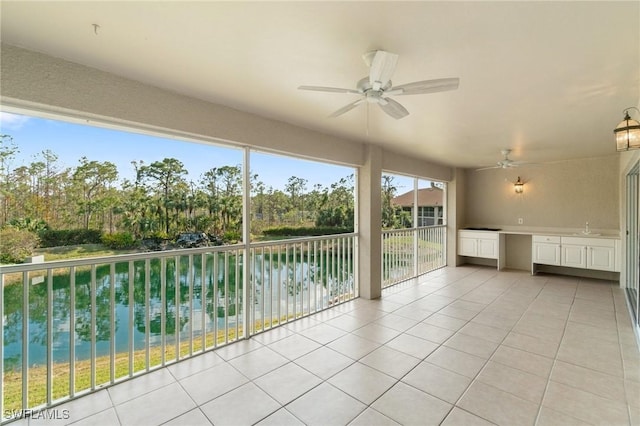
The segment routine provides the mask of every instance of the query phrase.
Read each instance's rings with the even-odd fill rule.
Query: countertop
[[[483,232],[513,235],[544,235],[555,236],[574,237],[620,239],[620,231],[604,230],[595,229],[589,234],[583,233],[584,229],[575,229],[569,228],[565,229],[561,228],[528,228],[520,226],[516,227],[510,226],[506,226],[502,227],[498,226],[471,226],[458,229],[460,230],[466,230],[474,232]]]

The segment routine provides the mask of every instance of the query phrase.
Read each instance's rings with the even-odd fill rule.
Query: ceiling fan
[[[529,164],[534,164],[532,163],[528,163],[520,161],[515,161],[510,159],[509,154],[513,151],[510,149],[502,149],[501,154],[503,155],[503,159],[497,162],[495,166],[485,167],[477,169],[475,170],[478,171],[492,169],[498,169],[503,168],[501,169],[513,168]]]
[[[380,50],[374,50],[364,54],[363,59],[370,69],[368,75],[357,82],[355,89],[351,89],[317,86],[299,86],[297,89],[324,92],[356,94],[361,95],[359,99],[339,109],[330,115],[330,117],[337,117],[364,103],[378,104],[383,111],[395,119],[403,118],[409,114],[408,110],[389,96],[424,94],[458,89],[459,83],[459,78],[448,78],[419,81],[394,87],[391,80],[399,55]]]

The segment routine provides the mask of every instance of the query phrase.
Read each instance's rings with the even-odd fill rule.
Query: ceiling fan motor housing
[[[358,81],[357,86],[357,90],[365,96],[367,102],[372,103],[379,103],[385,91],[392,87],[392,82],[389,80],[387,84],[379,90],[375,90],[372,86],[369,80],[369,77],[365,77]]]

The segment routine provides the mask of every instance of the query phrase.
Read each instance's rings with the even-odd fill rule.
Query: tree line
[[[171,238],[181,232],[204,232],[229,240],[240,239],[242,222],[242,165],[229,165],[214,167],[197,177],[191,177],[186,167],[179,159],[169,158],[149,163],[139,160],[131,161],[135,176],[130,179],[121,177],[115,163],[81,157],[74,167],[61,167],[57,154],[45,149],[35,156],[30,163],[13,167],[13,161],[20,150],[9,135],[0,135],[0,228],[11,226],[37,232],[46,229],[94,229],[109,233],[128,232],[137,239],[153,237]],[[275,188],[261,180],[259,174],[251,174],[251,196],[252,234],[261,234],[264,229],[281,226],[329,226],[347,228],[353,228],[354,200],[354,175],[346,176],[327,186],[317,184],[310,188],[307,179],[291,176],[283,189]]]

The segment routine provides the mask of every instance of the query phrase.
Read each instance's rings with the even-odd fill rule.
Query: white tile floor
[[[619,425],[640,424],[640,356],[622,290],[610,282],[548,275],[531,277],[528,273],[467,266],[456,268],[445,268],[385,291],[382,299],[373,301],[360,299],[288,325],[84,397],[57,408],[68,408],[73,425],[305,425],[491,425]]]

